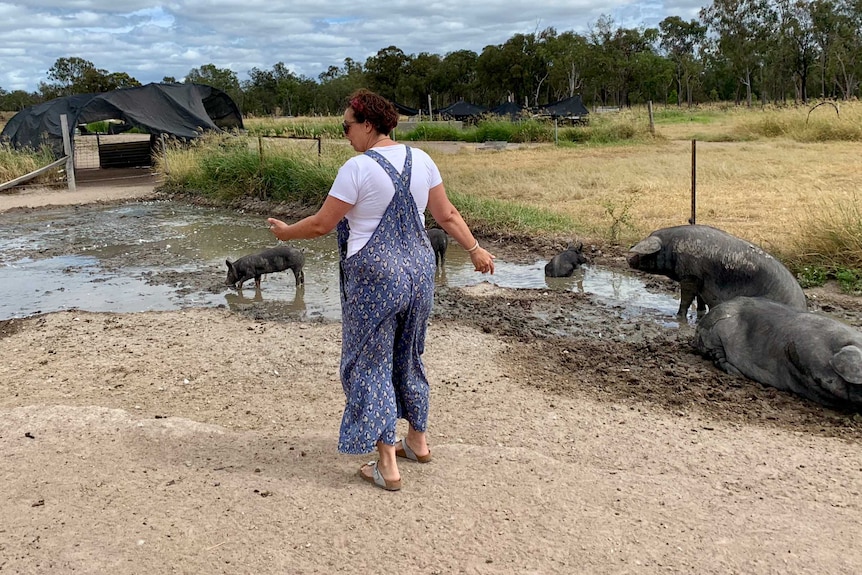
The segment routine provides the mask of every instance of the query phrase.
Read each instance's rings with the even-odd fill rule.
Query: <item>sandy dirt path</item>
[[[131,314],[60,312],[0,323],[0,570],[4,573],[450,573],[770,573],[851,574],[862,572],[862,549],[858,546],[862,510],[862,426],[858,415],[838,413],[722,373],[689,350],[690,327],[669,330],[631,320],[581,294],[543,294],[538,290],[507,290],[484,284],[440,293],[424,357],[432,384],[432,464],[402,463],[403,491],[386,493],[356,478],[358,466],[372,458],[339,455],[335,447],[343,397],[338,377],[341,325],[258,318],[217,308]],[[553,322],[584,322],[576,337],[553,337]],[[834,300],[827,306],[859,316],[859,303]],[[58,204],[52,198],[29,198],[30,206]],[[89,189],[91,201],[107,197]]]

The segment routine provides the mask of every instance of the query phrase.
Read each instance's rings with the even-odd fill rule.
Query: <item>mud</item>
[[[680,414],[696,411],[733,422],[780,427],[817,434],[859,439],[862,435],[861,416],[833,411],[802,399],[719,371],[693,350],[694,317],[681,321],[667,312],[652,310],[634,312],[626,302],[605,301],[590,294],[570,290],[501,288],[486,283],[468,289],[438,285],[432,322],[457,323],[477,328],[512,343],[511,370],[537,387],[568,395],[578,392],[631,404],[635,410],[646,404]],[[224,271],[218,258],[213,266],[190,269],[186,266],[188,255],[181,250],[161,249],[167,240],[155,234],[149,240],[157,249],[137,250],[132,258],[122,245],[99,247],[100,265],[111,272],[122,273],[125,268],[161,268],[160,273],[138,272],[143,281],[157,286],[171,286],[181,294],[213,294],[213,298],[199,303],[211,305],[225,297],[229,308],[258,321],[297,321],[297,310],[306,310],[301,291],[295,290],[292,301],[254,294],[254,290],[224,296]],[[530,263],[553,254],[561,244],[554,238],[482,238],[502,260]],[[841,294],[832,286],[808,290],[809,307],[857,326],[862,326],[862,298]],[[63,237],[65,242],[36,242],[35,247],[18,246],[15,257],[47,258],[92,251],[93,237],[62,228],[50,231]],[[621,247],[586,245],[593,266],[629,273]],[[678,297],[677,284],[662,277],[642,275],[646,290],[674,299]],[[21,321],[10,320],[0,323],[0,338],[15,333]],[[302,316],[306,320],[328,321],[325,314]],[[122,231],[123,218],[119,218],[116,229]],[[47,212],[35,210],[34,214],[43,217]]]

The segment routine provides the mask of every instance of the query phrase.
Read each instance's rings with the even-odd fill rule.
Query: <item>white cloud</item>
[[[12,3],[0,1],[0,89],[34,91],[58,58],[81,57],[110,72],[125,72],[143,83],[159,81],[167,75],[182,79],[189,70],[208,64],[233,70],[242,82],[253,67],[269,69],[278,62],[285,62],[295,73],[315,78],[330,66],[342,66],[346,57],[362,63],[379,50],[394,44],[408,55],[426,52],[442,55],[462,48],[480,53],[486,45],[499,44],[518,33],[529,33],[553,27],[559,32],[571,30],[584,33],[602,13],[610,16],[617,25],[628,27],[654,26],[666,16],[677,15],[685,19],[695,18],[701,5],[697,0],[673,0],[673,4],[655,0],[612,0],[602,3],[579,0],[546,0],[538,4],[506,0],[432,0],[425,2],[402,0],[360,3],[343,0],[294,0],[282,3],[269,0],[169,0],[160,4],[136,0],[30,0]]]

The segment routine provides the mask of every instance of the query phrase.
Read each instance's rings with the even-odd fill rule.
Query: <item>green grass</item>
[[[688,108],[668,107],[666,108],[654,108],[653,113],[654,122],[658,125],[663,124],[672,124],[691,123],[708,125],[716,121],[718,113],[714,111],[695,108],[690,109]]]
[[[481,198],[454,190],[447,190],[450,199],[470,225],[474,232],[505,237],[521,237],[546,235],[571,234],[578,226],[572,218],[540,208],[526,206],[513,202]]]
[[[7,182],[34,171],[55,161],[53,154],[49,149],[44,147],[39,150],[16,150],[5,144],[0,144],[0,183]],[[36,178],[28,183],[47,184],[58,180],[61,171],[60,167]]]
[[[586,126],[560,129],[561,141],[572,134],[588,134],[587,142],[501,154],[444,154],[436,160],[446,172],[449,196],[477,233],[505,238],[574,235],[601,239],[615,246],[629,239],[633,229],[650,229],[650,222],[662,221],[675,178],[651,176],[648,168],[630,169],[644,155],[662,166],[666,158],[664,137],[652,138],[646,125],[633,116],[621,113]],[[768,249],[794,272],[805,287],[835,279],[848,292],[862,292],[862,207],[852,191],[829,193],[819,206],[809,202],[812,184],[805,168],[792,180],[779,185],[786,207],[769,214],[733,194],[751,184],[752,178],[761,172],[757,162],[765,162],[764,171],[772,164],[760,157],[746,158],[743,151],[732,149],[729,158],[743,159],[717,161],[712,172],[705,171],[714,189],[727,191],[727,203],[712,207],[709,216],[737,224],[768,217],[748,234],[770,239],[780,225],[782,242],[768,244]],[[169,150],[165,189],[204,196],[229,206],[253,198],[284,204],[296,215],[318,208],[325,197],[340,166],[356,152],[342,141],[323,140],[322,154],[318,156],[316,143],[294,139],[266,139],[224,135],[204,138],[189,146],[178,146]],[[817,152],[822,147],[831,151],[837,144],[827,142],[811,148],[806,144],[793,144],[791,148],[779,140],[773,154],[795,153],[814,162],[841,162],[850,161],[836,152]],[[471,129],[488,137],[514,134],[515,126],[502,127],[491,123]],[[616,192],[631,181],[648,183],[636,186],[639,203]],[[726,118],[715,133],[733,134]],[[782,215],[804,214],[805,221],[781,220]],[[740,127],[756,124],[747,113],[743,121],[733,119]],[[759,189],[760,198],[777,190]],[[648,197],[661,197],[654,206]],[[586,165],[593,166],[582,175],[578,176]],[[774,121],[761,115],[756,121]],[[576,192],[583,189],[592,190],[588,195]],[[789,124],[800,125],[795,118]]]
[[[170,168],[164,186],[166,190],[205,197],[228,205],[242,199],[253,198],[303,207],[318,206],[326,197],[339,168],[354,152],[347,146],[327,146],[321,156],[309,151],[308,147],[289,145],[268,145],[262,157],[253,139],[222,135],[202,138],[189,147],[176,145],[168,150],[167,164]],[[564,232],[573,230],[574,222],[569,218],[540,208],[528,207],[512,202],[483,199],[449,190],[452,201],[477,230],[506,236]]]
[[[789,267],[794,270],[803,287],[821,285],[831,279],[836,280],[844,292],[862,294],[862,206],[858,197],[854,194],[851,198],[841,201],[824,202],[819,209],[810,214],[808,221],[801,226],[802,232],[792,248],[792,255],[787,258]]]

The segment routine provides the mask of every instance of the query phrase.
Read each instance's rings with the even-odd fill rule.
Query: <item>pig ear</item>
[[[850,383],[858,385],[862,383],[862,350],[856,346],[848,345],[839,350],[830,360],[830,364],[835,371],[845,380]]]
[[[228,260],[225,261],[225,262],[228,268],[229,269],[233,269],[232,263]]]
[[[642,255],[648,255],[656,253],[662,248],[662,242],[660,238],[656,236],[649,236],[631,248],[629,251],[635,253]]]

